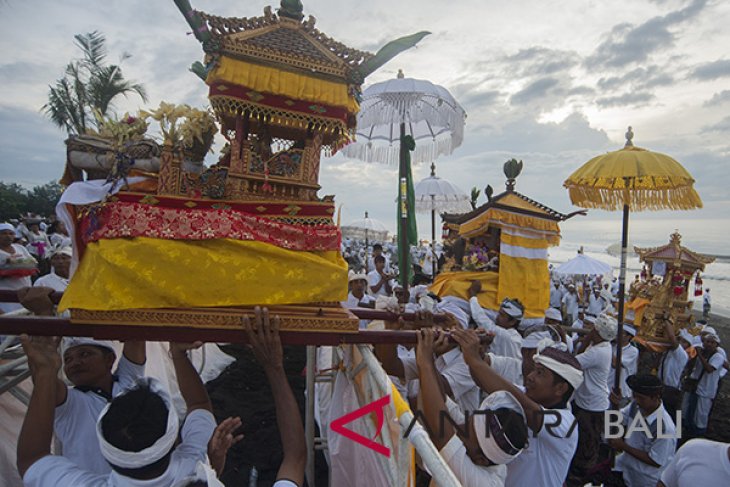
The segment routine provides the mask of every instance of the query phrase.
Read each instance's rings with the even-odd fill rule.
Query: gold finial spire
[[[625,147],[633,147],[633,142],[632,142],[634,135],[633,131],[631,126],[629,126],[627,131],[625,135],[626,139]]]

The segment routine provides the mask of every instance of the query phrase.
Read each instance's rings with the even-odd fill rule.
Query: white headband
[[[510,454],[502,449],[496,441],[496,435],[489,428],[487,421],[490,414],[474,414],[474,426],[480,448],[486,457],[495,464],[508,464],[518,456],[524,450],[520,449],[516,454]],[[496,391],[489,395],[482,403],[480,407],[480,411],[494,411],[501,408],[506,408],[519,413],[524,421],[525,415],[524,410],[515,397],[510,393],[506,391]],[[508,441],[510,440],[505,434],[504,439],[509,443],[512,448],[518,449]]]
[[[708,333],[706,334],[705,335],[705,339],[709,340],[713,340],[717,343],[720,344],[721,342],[721,340],[717,333]]]
[[[551,319],[557,321],[562,321],[562,313],[558,310],[554,308],[548,308],[545,312],[545,319]]]
[[[62,356],[69,349],[80,346],[95,346],[105,348],[109,350],[116,355],[116,351],[112,341],[102,340],[98,340],[88,337],[65,337],[62,342],[61,350]]]
[[[11,224],[7,223],[0,223],[0,231],[9,230],[16,232],[16,231],[15,227]]]
[[[448,313],[454,316],[462,327],[466,330],[469,326],[469,316],[461,307],[458,303],[452,300],[448,300],[444,299],[444,300],[436,305],[435,310],[437,312]]]
[[[109,463],[120,468],[137,469],[150,465],[164,457],[173,447],[178,435],[179,421],[177,414],[171,403],[169,396],[158,380],[150,377],[145,377],[137,380],[131,388],[117,398],[141,386],[148,386],[151,391],[161,397],[168,409],[167,427],[165,433],[150,446],[137,452],[133,452],[122,450],[108,443],[102,432],[102,420],[108,411],[113,402],[107,404],[100,414],[96,427],[101,453]]]
[[[595,322],[595,327],[602,339],[609,341],[613,340],[617,336],[618,326],[617,320],[610,316],[606,314],[600,314],[597,318]]]
[[[576,391],[583,381],[583,372],[568,364],[563,363],[541,354],[536,354],[533,358],[534,362],[540,364],[549,369],[563,378],[572,386]]]
[[[523,315],[523,311],[514,303],[511,301],[506,301],[501,304],[501,309],[505,311],[506,314],[513,318],[521,319]]]

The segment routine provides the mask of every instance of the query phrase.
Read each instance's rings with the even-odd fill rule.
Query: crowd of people
[[[463,486],[582,486],[589,482],[631,486],[686,486],[695,481],[719,486],[730,478],[730,444],[703,439],[720,381],[730,367],[717,331],[706,323],[695,337],[684,329],[676,338],[671,320],[663,322],[671,342],[654,367],[640,367],[640,351],[633,341],[637,329],[627,320],[619,337],[615,312],[618,284],[598,277],[582,280],[562,279],[554,274],[544,320],[527,319],[520,300],[507,297],[496,311],[480,306],[481,285],[475,280],[468,290],[469,299],[431,295],[427,283],[437,269],[421,265],[407,290],[397,284],[397,258],[392,245],[376,245],[364,250],[360,241],[345,241],[343,253],[349,264],[348,295],[342,306],[396,309],[413,315],[412,319],[383,324],[389,330],[417,330],[418,345],[380,344],[373,350],[399,391],[419,416],[441,456]],[[110,342],[81,338],[59,339],[22,336],[21,340],[35,384],[18,440],[17,465],[25,485],[218,485],[228,449],[239,440],[240,418],[230,417],[217,425],[205,387],[189,359],[189,351],[202,344],[169,343],[169,352],[178,386],[185,405],[182,417],[165,389],[155,378],[145,377],[146,349],[144,342],[126,342],[119,358]],[[0,223],[0,266],[7,271],[0,279],[0,289],[20,290],[21,305],[41,316],[55,313],[49,293],[66,289],[73,250],[69,240],[49,238],[43,253],[15,224]],[[275,486],[303,486],[307,453],[299,408],[283,371],[283,356],[278,331],[279,319],[257,308],[254,326],[245,319],[245,334],[271,385],[284,455]],[[18,270],[48,258],[49,270],[44,276]],[[414,248],[414,262],[423,263],[431,248]],[[25,222],[25,227],[39,243],[40,223]],[[607,424],[608,410],[620,411],[619,424]],[[428,484],[428,472],[419,470],[418,485]],[[60,454],[51,453],[54,434],[61,446]],[[620,365],[615,360],[616,348],[623,350]],[[620,387],[613,388],[615,374],[620,372]],[[362,319],[362,329],[376,325]],[[607,435],[620,425],[620,433]]]
[[[685,329],[676,337],[672,321],[667,317],[663,324],[671,341],[660,356],[646,351],[648,359],[640,363],[641,347],[634,341],[637,331],[629,312],[619,337],[616,313],[619,289],[618,280],[597,276],[575,279],[551,274],[550,304],[542,321],[524,319],[524,308],[518,299],[505,299],[497,312],[479,305],[480,282],[471,283],[468,300],[452,296],[441,298],[429,293],[426,285],[419,283],[403,290],[386,270],[388,262],[379,249],[373,249],[375,270],[367,274],[350,269],[347,307],[398,307],[403,311],[417,314],[417,319],[384,324],[389,329],[420,329],[418,345],[412,348],[402,345],[376,345],[376,354],[398,389],[422,415],[434,443],[463,486],[506,485],[582,486],[587,485],[667,486],[690,485],[683,468],[691,466],[697,477],[714,485],[730,479],[730,444],[705,440],[710,412],[721,381],[730,367],[716,330],[701,319],[692,335]],[[606,435],[613,423],[606,422],[609,409],[620,412],[622,434]],[[449,316],[446,322],[435,323],[430,313]],[[442,411],[447,411],[454,421],[451,427],[443,422]],[[616,347],[622,348],[620,365],[616,361]],[[613,387],[617,371],[620,375],[619,387]],[[495,442],[481,441],[483,432]],[[630,427],[645,423],[646,429]],[[361,328],[372,324],[361,320]],[[487,410],[486,425],[481,416]]]

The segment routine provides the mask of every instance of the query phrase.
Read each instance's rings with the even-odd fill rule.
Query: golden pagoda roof
[[[639,255],[640,261],[652,262],[655,261],[662,261],[679,264],[689,267],[704,270],[706,264],[709,264],[715,261],[715,257],[710,256],[694,252],[681,245],[681,235],[675,231],[670,237],[670,242],[664,246],[642,248],[638,247],[634,247],[635,252]]]
[[[314,27],[316,19],[310,15],[306,20],[299,20],[287,16],[274,14],[268,6],[261,17],[244,18],[222,17],[200,12],[200,16],[206,24],[215,41],[221,45],[220,54],[237,59],[262,63],[285,69],[304,72],[308,75],[347,81],[354,69],[373,57],[372,53],[350,48],[326,35]]]

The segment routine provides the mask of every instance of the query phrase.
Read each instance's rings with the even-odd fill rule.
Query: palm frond
[[[81,49],[84,56],[83,63],[93,68],[101,66],[105,59],[107,54],[105,43],[106,41],[105,36],[98,31],[94,31],[86,34],[78,34],[74,36],[75,44]]]

